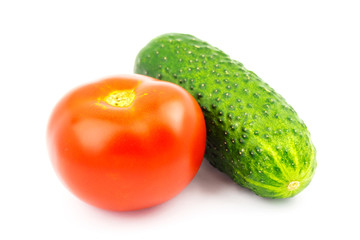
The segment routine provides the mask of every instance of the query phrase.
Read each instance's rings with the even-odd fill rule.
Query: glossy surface
[[[139,75],[125,75],[92,83],[78,88],[67,95],[58,103],[50,119],[48,130],[48,143],[51,159],[55,169],[65,184],[74,194],[87,203],[104,209],[122,211],[139,209],[154,206],[170,199],[176,195],[190,183],[200,167],[204,153],[206,137],[205,122],[200,108],[194,98],[183,89],[174,84]]]

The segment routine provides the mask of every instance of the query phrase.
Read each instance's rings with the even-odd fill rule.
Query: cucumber
[[[159,36],[148,43],[139,53],[136,59],[135,68],[136,73],[175,83],[183,87],[196,98],[203,111],[207,128],[207,137],[206,158],[213,166],[226,174],[241,186],[248,188],[260,196],[268,198],[287,198],[295,196],[309,184],[314,175],[316,167],[316,150],[312,142],[306,126],[294,110],[284,99],[254,73],[246,69],[240,62],[233,60],[222,51],[191,35],[174,33]]]

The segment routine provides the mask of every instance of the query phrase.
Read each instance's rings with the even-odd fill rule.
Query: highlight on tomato
[[[154,79],[150,77],[134,74],[117,76],[82,86],[68,93],[56,106],[50,118],[48,127],[47,136],[48,147],[51,161],[58,175],[69,190],[84,202],[99,208],[116,211],[124,211],[135,210],[154,206],[162,203],[172,198],[181,192],[192,180],[200,167],[204,155],[206,140],[205,122],[201,109],[193,97],[181,87],[171,83]]]

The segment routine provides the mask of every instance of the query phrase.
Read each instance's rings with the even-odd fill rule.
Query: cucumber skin
[[[316,150],[310,139],[310,134],[305,125],[291,106],[284,99],[254,73],[248,70],[239,62],[231,59],[226,53],[191,35],[175,33],[160,35],[148,43],[138,54],[135,64],[135,73],[141,74],[178,84],[184,88],[196,98],[203,111],[207,128],[207,146],[205,155],[207,160],[215,167],[226,174],[242,186],[250,189],[260,196],[268,198],[284,198],[293,197],[304,189],[312,179],[317,165],[316,160]],[[297,181],[300,185],[296,188],[291,188],[291,184],[297,185]]]

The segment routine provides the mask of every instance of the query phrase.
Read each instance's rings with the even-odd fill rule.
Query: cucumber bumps
[[[207,140],[206,157],[212,165],[229,176],[237,183],[242,186],[250,189],[260,196],[270,198],[286,198],[294,196],[301,191],[311,182],[316,166],[316,151],[311,141],[309,133],[304,123],[298,116],[292,107],[288,105],[284,99],[255,74],[247,69],[239,62],[231,59],[224,52],[193,36],[184,34],[165,34],[154,39],[139,52],[135,65],[135,72],[178,84],[184,88],[196,98],[204,113],[207,129]]]

